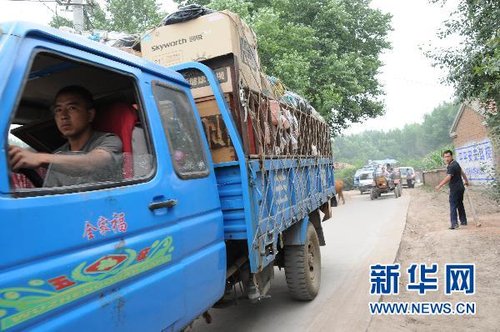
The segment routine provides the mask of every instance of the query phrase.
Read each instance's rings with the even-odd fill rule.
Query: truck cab
[[[0,203],[1,219],[0,245],[4,254],[0,260],[0,330],[179,330],[223,295],[226,270],[222,212],[219,197],[213,193],[217,186],[213,164],[188,84],[180,74],[133,56],[60,31],[21,23],[0,25],[0,98],[1,102],[0,125],[3,134],[0,155]],[[55,125],[51,108],[56,92],[68,85],[83,85],[93,94],[96,111],[95,125],[102,131],[114,133],[123,141],[123,169],[119,179],[50,187],[44,187],[41,178],[46,169],[11,171],[8,154],[9,146],[17,145],[36,152],[52,152],[64,142]]]

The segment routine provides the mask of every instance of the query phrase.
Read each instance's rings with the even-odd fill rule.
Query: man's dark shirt
[[[465,189],[463,183],[462,178],[462,174],[461,176],[462,171],[461,167],[457,161],[454,160],[448,165],[447,170],[447,174],[451,176],[450,182],[449,183],[450,193],[455,192],[462,191]]]

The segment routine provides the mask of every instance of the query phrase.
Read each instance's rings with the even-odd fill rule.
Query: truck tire
[[[307,229],[306,242],[304,245],[293,245],[285,246],[284,250],[285,256],[285,272],[286,280],[290,295],[295,299],[302,301],[310,301],[314,299],[318,293],[320,287],[321,277],[321,259],[319,241],[315,230],[312,224],[308,223]]]

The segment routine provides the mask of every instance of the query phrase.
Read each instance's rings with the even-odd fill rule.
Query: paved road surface
[[[395,258],[405,223],[410,194],[404,192],[402,197],[395,199],[393,195],[385,195],[379,200],[371,201],[368,195],[362,195],[352,192],[346,196],[346,203],[334,209],[334,218],[323,223],[327,246],[321,247],[322,261],[322,282],[319,296],[313,301],[308,303],[293,301],[288,295],[284,272],[276,270],[275,277],[270,291],[271,297],[257,304],[253,304],[241,299],[238,304],[224,309],[210,309],[213,321],[210,325],[199,319],[193,326],[193,331],[284,331],[288,332],[303,331],[365,331],[371,318],[368,309],[368,301],[378,301],[378,297],[369,295],[369,265],[376,263],[392,263]]]

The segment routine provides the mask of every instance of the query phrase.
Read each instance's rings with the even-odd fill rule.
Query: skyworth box
[[[234,55],[234,66],[222,66],[218,68],[214,68],[220,81],[223,92],[233,92],[232,80],[235,79],[244,86],[255,91],[261,91],[260,63],[257,51],[256,36],[246,23],[241,20],[238,15],[228,11],[220,11],[184,22],[164,26],[154,29],[143,36],[141,43],[142,56],[164,66],[169,66],[190,61],[204,61],[228,55]],[[193,93],[195,98],[207,96],[212,94],[207,82],[203,82],[204,77],[192,76],[189,80],[193,87]],[[236,76],[233,71],[238,71]]]

